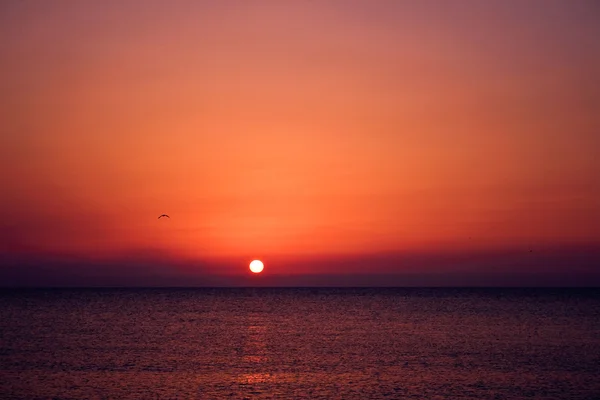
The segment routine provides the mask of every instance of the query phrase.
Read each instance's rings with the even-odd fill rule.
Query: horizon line
[[[499,286],[426,286],[133,286],[129,285],[123,286],[106,285],[94,286],[28,286],[24,285],[18,286],[4,286],[0,285],[0,290],[26,289],[33,290],[39,290],[54,289],[58,290],[83,289],[91,289],[95,290],[100,289],[175,289],[495,289],[586,289],[600,289],[600,285],[594,286],[533,286],[529,285],[523,286],[505,286],[507,285]]]

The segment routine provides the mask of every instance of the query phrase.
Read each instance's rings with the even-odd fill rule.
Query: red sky
[[[510,266],[543,275],[546,267],[569,275],[574,259],[600,282],[600,152],[600,7],[593,1],[300,1],[3,1],[0,7],[0,199],[3,215],[0,232],[3,276],[10,276],[23,260],[109,260],[120,265],[134,260],[162,264],[162,273],[181,277],[246,274],[249,259],[262,258],[271,274],[424,273],[433,269],[461,276],[465,261],[446,262],[447,257],[480,257],[470,269],[482,275]],[[531,247],[554,261],[529,263],[519,257]],[[69,274],[69,266],[57,266],[54,275]],[[587,263],[581,261],[582,254],[593,254]],[[502,254],[513,260],[502,265]],[[172,219],[156,219],[167,212]]]

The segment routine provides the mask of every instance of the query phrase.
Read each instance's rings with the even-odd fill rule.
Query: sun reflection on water
[[[268,382],[273,379],[272,374],[264,371],[265,368],[269,361],[267,347],[267,326],[265,323],[264,317],[258,314],[250,314],[245,316],[244,320],[245,328],[245,342],[242,348],[242,358],[244,369],[252,371],[250,372],[241,374],[237,379],[240,384],[251,384]]]
[[[243,374],[240,378],[239,383],[248,384],[262,383],[269,382],[273,380],[273,376],[269,373],[252,373],[248,374]]]

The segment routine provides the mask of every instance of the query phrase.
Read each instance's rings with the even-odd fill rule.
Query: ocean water
[[[418,399],[600,399],[600,290],[591,289],[282,289],[140,289],[0,290],[0,399]]]

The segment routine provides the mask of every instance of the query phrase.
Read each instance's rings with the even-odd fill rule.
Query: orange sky
[[[105,255],[150,248],[183,259],[327,255],[352,255],[414,251],[468,251],[540,246],[600,243],[600,80],[600,8],[592,1],[459,1],[455,2],[347,1],[138,1],[5,1],[0,6],[0,174],[3,250]],[[171,220],[156,220],[161,213],[170,213]]]

